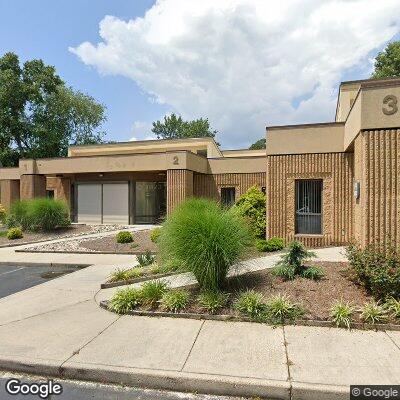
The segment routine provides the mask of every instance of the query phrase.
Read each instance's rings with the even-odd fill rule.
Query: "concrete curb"
[[[144,282],[150,280],[155,280],[166,277],[179,274],[180,273],[167,273],[163,274],[157,274],[144,276],[124,281],[110,282],[102,283],[100,286],[101,289],[107,289],[117,287],[122,287],[127,285],[131,285],[137,283]]]

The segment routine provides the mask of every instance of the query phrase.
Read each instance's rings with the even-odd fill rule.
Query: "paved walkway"
[[[115,268],[115,264],[101,263],[4,298],[0,300],[0,369],[59,376],[75,379],[82,379],[177,390],[197,391],[211,393],[289,399],[348,398],[349,384],[400,384],[400,332],[349,331],[337,329],[292,326],[273,328],[262,324],[122,316],[100,309],[94,298],[106,276]],[[324,253],[331,262],[341,251],[330,249]],[[263,266],[274,260],[273,256],[262,259]]]

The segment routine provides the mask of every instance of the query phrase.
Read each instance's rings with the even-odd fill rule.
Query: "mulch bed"
[[[4,247],[21,245],[39,242],[49,240],[55,240],[67,237],[90,232],[92,227],[85,225],[73,225],[66,228],[59,228],[52,232],[23,232],[24,237],[20,239],[10,240],[5,236],[0,236],[0,247]],[[5,231],[6,229],[1,230]]]
[[[150,239],[150,234],[151,230],[143,230],[141,231],[133,232],[134,242],[132,243],[121,244],[116,242],[116,236],[114,235],[98,238],[91,240],[86,240],[80,243],[80,247],[88,249],[94,251],[103,253],[136,254],[142,253],[149,250],[153,253],[157,252],[157,247]]]

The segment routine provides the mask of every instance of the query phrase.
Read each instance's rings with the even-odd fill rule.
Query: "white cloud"
[[[131,133],[133,135],[130,140],[131,141],[144,140],[152,140],[156,139],[155,135],[151,132],[152,124],[148,122],[144,121],[135,121],[132,126]]]
[[[370,52],[381,46],[399,31],[400,2],[396,0],[294,0],[276,1],[254,0],[204,0],[200,1],[174,0],[160,0],[141,18],[126,21],[107,15],[100,23],[101,42],[97,44],[85,42],[71,50],[86,64],[96,67],[100,73],[122,75],[132,79],[151,96],[185,118],[208,117],[213,125],[220,133],[218,139],[226,148],[246,146],[264,134],[265,125],[333,120],[336,96],[333,91],[345,70],[360,67],[369,63]]]

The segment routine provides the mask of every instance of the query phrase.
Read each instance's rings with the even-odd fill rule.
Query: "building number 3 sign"
[[[396,113],[397,113],[398,109],[397,101],[397,97],[393,95],[388,95],[384,97],[383,102],[382,112],[386,115],[392,115]]]

